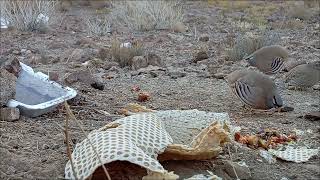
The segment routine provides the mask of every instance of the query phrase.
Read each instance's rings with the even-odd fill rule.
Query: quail
[[[290,86],[294,86],[294,87],[303,89],[311,87],[320,81],[320,61],[315,61],[317,62],[311,62],[313,63],[299,65],[294,68],[288,72],[285,77],[285,82]]]
[[[288,55],[288,53],[286,49],[280,46],[276,45],[272,45],[270,46],[266,46],[261,48],[250,55],[244,58],[249,64],[250,65],[255,67],[261,71],[266,74],[275,74],[282,70],[284,66],[285,61],[287,61]]]
[[[245,104],[255,109],[259,109],[268,110],[274,108],[278,108],[283,106],[283,101],[279,94],[275,84],[268,76],[261,73],[250,70],[238,70],[233,72],[227,76],[227,80],[232,90],[235,94]]]

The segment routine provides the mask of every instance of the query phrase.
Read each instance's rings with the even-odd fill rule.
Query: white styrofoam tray
[[[77,93],[73,88],[65,87],[53,81],[50,81],[48,75],[41,72],[34,72],[32,68],[20,62],[22,69],[19,75],[16,85],[16,92],[15,99],[11,99],[7,104],[8,107],[15,107],[19,108],[21,114],[25,116],[31,117],[35,117],[51,111],[61,103],[67,100],[71,99],[77,95]]]

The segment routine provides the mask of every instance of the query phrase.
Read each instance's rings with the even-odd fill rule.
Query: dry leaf
[[[224,130],[222,125],[218,122],[214,122],[209,126],[201,131],[193,140],[189,146],[178,144],[172,144],[167,147],[164,153],[160,154],[158,158],[160,161],[171,160],[197,160],[210,159],[214,157],[218,156],[222,149],[221,146],[225,143],[230,141],[228,132]]]

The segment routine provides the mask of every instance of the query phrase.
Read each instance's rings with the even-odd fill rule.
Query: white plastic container
[[[16,92],[15,99],[11,99],[7,104],[8,107],[15,107],[19,108],[21,114],[25,116],[31,117],[35,117],[51,111],[61,103],[67,100],[74,98],[78,93],[73,89],[68,87],[64,87],[54,81],[50,81],[48,76],[40,72],[34,72],[32,68],[20,62],[22,69],[19,75],[16,85]]]

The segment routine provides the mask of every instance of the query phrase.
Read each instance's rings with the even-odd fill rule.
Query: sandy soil
[[[255,133],[264,128],[275,128],[284,133],[292,132],[296,129],[305,132],[299,138],[298,144],[313,148],[319,148],[320,122],[307,120],[300,117],[309,112],[319,110],[320,92],[311,88],[304,91],[288,90],[283,81],[284,72],[277,77],[276,82],[286,105],[294,107],[294,111],[282,113],[269,113],[253,111],[248,111],[242,107],[242,103],[233,96],[225,80],[214,78],[210,72],[212,67],[221,70],[231,71],[238,68],[244,68],[241,62],[225,63],[225,49],[230,38],[237,34],[237,30],[229,22],[239,13],[244,13],[236,10],[226,13],[226,18],[222,18],[222,8],[210,6],[205,2],[186,2],[184,25],[189,26],[189,32],[185,34],[172,32],[168,30],[135,33],[127,31],[113,35],[124,41],[131,36],[142,41],[147,52],[153,52],[160,56],[165,65],[164,71],[149,72],[140,74],[127,68],[119,68],[113,71],[94,66],[89,69],[95,75],[114,75],[111,79],[102,78],[105,89],[101,91],[79,83],[69,85],[77,90],[80,97],[71,103],[71,107],[77,118],[81,121],[87,132],[94,130],[120,117],[117,112],[128,103],[137,102],[137,96],[129,90],[136,84],[143,90],[151,93],[151,100],[140,104],[156,110],[181,109],[195,109],[216,112],[229,112],[232,123],[241,127],[244,133]],[[64,175],[64,169],[67,159],[64,131],[65,112],[59,107],[56,111],[34,118],[21,117],[18,121],[12,122],[0,121],[0,179],[62,179]],[[1,31],[1,57],[16,56],[23,62],[27,63],[37,70],[45,72],[58,72],[62,84],[66,73],[77,71],[83,67],[79,66],[82,62],[64,59],[65,54],[75,47],[89,52],[86,60],[94,59],[100,47],[110,47],[112,36],[105,36],[96,38],[87,37],[84,27],[79,18],[81,7],[73,7],[67,14],[61,26],[56,26],[44,34],[33,32],[24,33],[13,31]],[[319,156],[314,157],[305,163],[295,163],[278,160],[276,164],[270,165],[261,159],[256,151],[243,146],[236,148],[231,148],[231,152],[233,161],[243,161],[248,165],[252,174],[252,179],[280,179],[284,177],[291,179],[318,179],[320,175]],[[319,60],[320,50],[312,47],[311,43],[319,37],[319,14],[304,22],[304,27],[295,29],[274,29],[281,37],[279,44],[287,48],[292,55],[291,59],[311,61]],[[164,162],[165,167],[176,172],[182,177],[190,177],[193,173],[210,171],[219,174],[219,161],[226,159],[230,159],[228,151],[224,151],[218,159],[199,162]],[[197,63],[192,63],[194,53],[202,43],[209,47],[209,58]],[[70,129],[72,146],[81,141],[84,137],[76,123],[71,122]],[[285,3],[279,3],[279,9],[270,16],[271,21],[280,21],[283,13],[281,7],[285,7]],[[199,35],[208,33],[209,41],[204,43],[195,39],[194,34],[195,26]],[[175,79],[170,76],[169,69],[183,71],[186,75]],[[13,55],[13,50],[30,49],[32,54],[25,54]],[[116,115],[106,116],[95,110],[103,110]],[[256,34],[260,33],[260,29],[254,28],[250,31]],[[34,58],[44,54],[47,58]],[[90,42],[81,43],[84,38]],[[120,179],[130,179],[129,175]],[[270,2],[265,5],[275,5]]]

